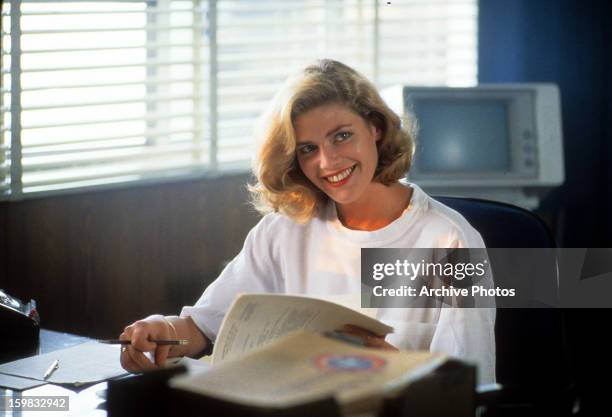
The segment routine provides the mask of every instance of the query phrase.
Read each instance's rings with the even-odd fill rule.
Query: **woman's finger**
[[[372,347],[385,350],[398,351],[396,347],[390,344],[385,340],[385,336],[379,336],[372,332],[362,328],[358,326],[350,325],[346,325],[342,328],[344,332],[361,338],[364,342],[365,346]]]
[[[122,367],[129,372],[134,373],[139,371],[139,370],[136,364],[132,361],[131,357],[127,354],[126,348],[122,346],[121,349],[120,358],[120,362]]]
[[[147,329],[135,329],[131,336],[131,343],[130,347],[134,350],[141,352],[153,352],[157,349],[157,345],[149,340],[153,338],[150,333]]]
[[[142,370],[138,364],[134,361],[127,351],[128,347],[126,346],[121,346],[120,355],[120,362],[123,368],[132,373],[136,373]]]
[[[157,367],[144,353],[136,349],[131,346],[125,346],[124,354],[128,355],[129,359],[136,369],[138,371],[143,371],[156,369]]]
[[[170,348],[170,346],[157,346],[154,357],[155,357],[155,364],[159,366],[164,366],[166,362]]]
[[[133,361],[131,357],[127,352],[128,346],[122,345],[120,349],[120,363],[123,368],[129,372],[134,373],[140,371],[137,363]],[[132,331],[131,326],[126,326],[123,331],[119,336],[119,340],[131,340],[131,335]]]

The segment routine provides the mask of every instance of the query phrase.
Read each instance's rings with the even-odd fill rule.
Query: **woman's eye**
[[[314,151],[317,148],[313,145],[310,144],[306,145],[300,146],[298,150],[301,155],[306,155]]]
[[[341,142],[348,139],[352,136],[352,133],[350,132],[340,132],[336,134],[336,140]]]

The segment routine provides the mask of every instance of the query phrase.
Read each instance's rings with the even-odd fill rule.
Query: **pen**
[[[42,380],[46,380],[49,376],[50,377],[53,372],[59,368],[59,361],[60,360],[56,359],[47,370],[44,375]]]
[[[183,339],[177,340],[151,340],[149,341],[155,343],[158,345],[186,345],[190,341]],[[104,340],[98,340],[98,342],[108,344],[131,345],[131,340],[109,339]]]

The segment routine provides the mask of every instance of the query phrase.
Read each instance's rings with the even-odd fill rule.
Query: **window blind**
[[[2,2],[2,84],[0,108],[0,198],[20,198],[45,193],[171,178],[216,174],[236,169],[247,170],[253,151],[252,131],[256,120],[289,73],[320,57],[331,57],[351,65],[383,87],[394,83],[456,85],[476,84],[476,44],[477,0],[413,0],[386,2],[371,0],[187,0],[45,1],[25,0]]]

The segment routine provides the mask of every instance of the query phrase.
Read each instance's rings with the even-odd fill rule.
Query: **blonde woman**
[[[480,234],[458,213],[432,199],[417,186],[402,180],[411,166],[414,144],[410,121],[401,124],[399,117],[388,108],[373,85],[364,77],[346,65],[332,60],[320,60],[289,79],[273,101],[257,132],[258,150],[253,169],[257,182],[250,187],[255,206],[265,215],[249,233],[241,251],[206,290],[194,306],[184,308],[179,316],[151,316],[126,327],[120,337],[133,342],[121,355],[121,362],[125,369],[132,371],[154,368],[163,364],[168,356],[197,356],[209,349],[216,338],[222,319],[236,294],[240,292],[259,292],[305,294],[316,296],[356,294],[361,292],[360,251],[362,247],[427,248],[484,247]],[[494,309],[426,308],[390,308],[379,310],[379,319],[393,326],[396,331],[385,339],[353,327],[345,330],[363,338],[368,345],[385,349],[423,349],[443,352],[478,364],[480,384],[495,381]],[[189,339],[191,344],[184,346],[157,346],[147,340],[165,338]],[[154,352],[154,364],[142,352]]]

